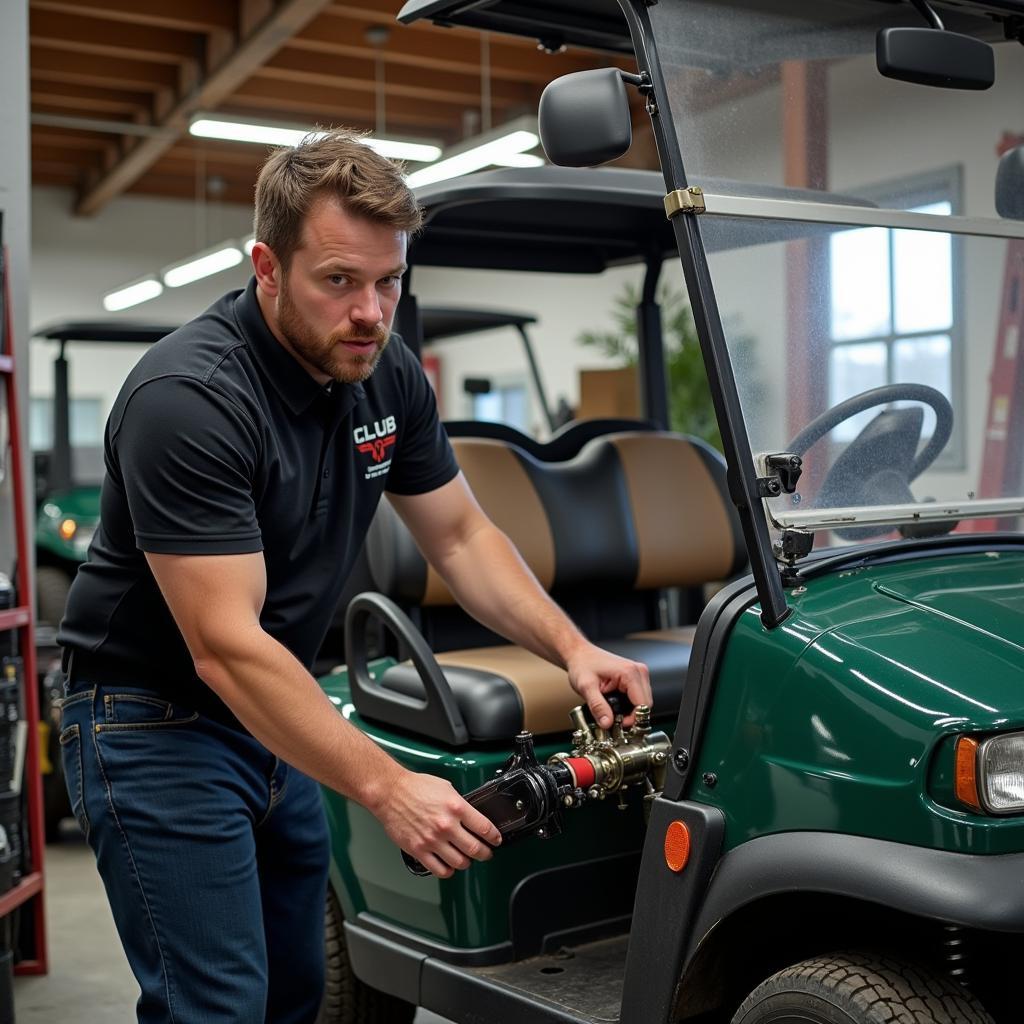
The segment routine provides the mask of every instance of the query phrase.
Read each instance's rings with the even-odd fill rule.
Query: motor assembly
[[[662,790],[671,740],[664,732],[651,730],[649,706],[637,705],[633,727],[623,728],[623,715],[613,697],[614,724],[608,731],[588,721],[582,705],[569,712],[574,727],[572,751],[555,753],[544,765],[535,756],[532,733],[525,731],[516,736],[514,752],[492,779],[464,797],[499,828],[504,844],[527,835],[548,838],[561,832],[563,812],[617,794],[619,808],[625,810],[627,789],[632,786],[642,788],[648,800]],[[424,876],[430,873],[421,863],[403,852],[402,856],[410,872]]]

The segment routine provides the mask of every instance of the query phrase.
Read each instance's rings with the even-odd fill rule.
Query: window
[[[956,405],[954,371],[959,353],[958,253],[956,240],[947,235],[923,231],[863,228],[835,233],[830,239],[829,406],[868,389],[890,383],[913,381],[933,386]],[[861,194],[882,206],[932,214],[951,215],[959,206],[959,173],[954,169],[923,180],[896,183]],[[880,410],[874,408],[844,422],[832,435],[841,444],[852,440]],[[939,462],[947,469],[962,460],[962,441],[957,431]],[[930,437],[935,423],[934,413],[926,407],[922,437]]]
[[[69,431],[71,447],[97,447],[102,445],[103,424],[101,398],[72,398],[69,404]],[[30,398],[30,422],[29,426],[30,444],[33,451],[47,451],[53,448],[53,423],[54,411],[52,398],[34,398]]]
[[[494,385],[489,392],[472,394],[472,418],[477,420],[507,424],[529,434],[528,414],[529,410],[527,390],[523,383],[516,384]]]

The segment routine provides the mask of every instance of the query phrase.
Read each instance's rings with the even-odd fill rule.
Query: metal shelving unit
[[[7,250],[0,244],[0,374],[2,378],[10,451],[10,468],[14,506],[13,515],[16,549],[14,584],[19,606],[0,612],[0,631],[18,631],[18,655],[23,659],[22,696],[27,729],[25,761],[22,779],[26,813],[22,823],[22,841],[28,851],[25,872],[17,884],[0,896],[0,919],[21,908],[32,917],[19,932],[31,939],[31,949],[21,948],[22,958],[15,967],[16,974],[46,974],[48,969],[44,897],[44,841],[43,800],[39,758],[39,710],[30,579],[31,556],[25,471],[22,455],[22,432],[19,418]]]

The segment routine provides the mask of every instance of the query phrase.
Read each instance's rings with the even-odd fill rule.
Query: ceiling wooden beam
[[[257,77],[367,92],[375,95],[377,91],[375,63],[371,60],[350,59],[343,61],[321,53],[304,53],[286,48],[257,71]],[[454,104],[470,108],[479,107],[481,99],[481,83],[479,74],[469,75],[440,71],[425,75],[418,69],[384,65],[385,96],[417,98],[422,102],[434,101]],[[535,101],[540,90],[523,84],[492,81],[491,96],[494,106],[502,108]]]
[[[34,145],[38,141],[41,145],[57,146],[71,150],[96,151],[105,149],[110,138],[94,133],[88,133],[77,131],[68,131],[34,125],[31,130],[31,140]]]
[[[205,36],[191,32],[122,23],[113,31],[108,23],[100,19],[38,9],[34,3],[30,6],[29,35],[31,44],[78,53],[86,53],[115,58],[128,58],[164,64],[178,65],[184,60],[202,60]]]
[[[85,111],[115,115],[126,115],[131,116],[152,111],[152,96],[149,95],[83,86],[72,87],[62,86],[58,83],[46,83],[36,84],[33,80],[32,93],[32,110],[49,113],[71,113]]]
[[[187,132],[188,118],[199,110],[214,109],[292,36],[310,22],[323,8],[329,0],[284,0],[246,36],[241,38],[236,46],[215,69],[200,77],[192,88],[182,90],[159,120],[161,126]],[[107,202],[134,183],[175,140],[170,135],[136,141],[114,166],[85,189],[76,206],[76,211],[83,215],[95,213]],[[151,0],[116,0],[131,7],[138,3],[149,4]],[[204,8],[218,6],[203,3]],[[112,4],[115,0],[102,0]]]
[[[253,77],[230,96],[230,105],[244,107],[251,111],[263,111],[276,117],[303,123],[340,126],[350,124],[353,117],[371,126],[375,123],[375,101],[372,92],[323,88],[313,90],[300,84]],[[389,100],[387,111],[388,124],[428,125],[447,124],[449,133],[459,124],[464,105],[435,102],[429,106],[404,97]],[[301,118],[296,116],[303,113],[311,116]]]
[[[180,67],[129,59],[110,60],[87,54],[69,53],[36,45],[31,48],[29,66],[33,77],[43,80],[126,89],[143,92],[158,92],[162,89],[177,89],[181,86]]]
[[[174,0],[170,4],[164,0],[30,0],[34,9],[172,29],[189,32],[235,31],[237,24],[236,4],[231,0]]]

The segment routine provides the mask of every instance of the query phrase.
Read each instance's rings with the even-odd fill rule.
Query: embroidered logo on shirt
[[[391,463],[389,450],[397,441],[397,424],[395,416],[391,415],[369,425],[357,426],[353,432],[353,437],[357,451],[371,456],[372,464],[366,467],[365,479],[371,479],[386,473]]]
[[[357,445],[357,450],[363,453],[368,453],[372,454],[373,461],[379,463],[383,461],[388,447],[394,444],[396,440],[396,436],[392,434],[381,439],[377,439],[371,442],[367,442]]]

